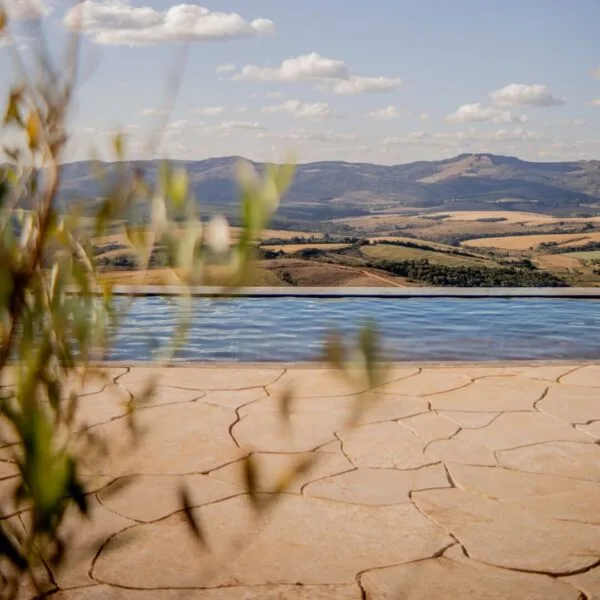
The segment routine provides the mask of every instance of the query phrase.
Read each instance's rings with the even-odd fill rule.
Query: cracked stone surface
[[[357,573],[369,568],[418,560],[435,554],[453,542],[445,531],[425,517],[412,505],[381,507],[359,506],[294,495],[287,498],[270,513],[260,531],[249,544],[236,552],[231,545],[232,538],[244,531],[255,531],[257,524],[249,501],[243,496],[197,509],[208,545],[221,564],[221,568],[212,577],[210,571],[217,570],[208,560],[198,560],[197,568],[182,569],[178,566],[188,561],[198,550],[182,517],[178,514],[152,525],[139,526],[135,532],[135,553],[119,543],[118,536],[113,537],[95,564],[92,574],[97,580],[115,585],[128,585],[141,588],[206,586],[278,584],[298,582],[309,584],[347,584],[354,581]],[[165,543],[169,549],[169,553],[161,552]],[[110,544],[118,544],[113,550]]]
[[[600,365],[570,364],[541,365],[393,366],[383,384],[375,389],[355,429],[347,426],[360,395],[331,370],[318,366],[219,365],[164,368],[116,367],[71,386],[81,399],[78,420],[108,441],[109,457],[96,471],[84,470],[93,518],[88,522],[69,516],[66,527],[74,543],[63,569],[55,570],[45,586],[57,600],[330,600],[427,600],[434,598],[589,600],[600,596]],[[0,495],[11,494],[15,471],[11,448],[0,448]],[[134,422],[140,437],[134,442],[127,415],[130,398],[144,390],[150,377],[156,381],[155,394],[135,411]],[[193,539],[181,503],[181,488],[187,489],[191,512],[199,521],[206,548]],[[313,465],[299,474],[278,499],[273,493],[288,474],[309,460]],[[252,490],[261,505],[270,507],[259,519],[248,495]],[[287,414],[282,409],[281,396],[290,388],[295,392]],[[247,457],[257,469],[252,488],[248,484]],[[27,528],[28,513],[9,518]],[[32,589],[24,587],[18,598],[33,598]],[[1,383],[10,386],[15,374],[8,372]]]
[[[531,600],[578,600],[579,592],[568,584],[560,582],[548,576],[515,572],[484,565],[453,552],[454,547],[440,557],[405,565],[401,565],[379,570],[369,571],[362,576],[361,581],[368,598],[377,598],[381,600],[397,600],[401,598],[409,598],[413,600],[426,600],[452,598],[479,600],[520,600],[524,598]]]

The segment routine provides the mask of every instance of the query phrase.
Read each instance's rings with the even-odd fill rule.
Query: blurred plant
[[[0,447],[1,459],[15,471],[5,478],[12,486],[10,498],[0,498],[0,597],[14,597],[26,577],[36,594],[44,592],[48,567],[60,568],[69,543],[61,529],[68,512],[89,515],[87,480],[81,472],[103,458],[108,444],[83,427],[78,409],[80,392],[90,379],[106,377],[93,363],[106,356],[112,336],[127,305],[115,301],[112,283],[100,277],[93,240],[113,231],[116,223],[123,227],[138,266],[138,283],[143,283],[156,247],[163,248],[168,264],[168,282],[180,285],[181,321],[169,347],[163,348],[159,358],[168,360],[185,339],[193,285],[211,282],[210,266],[218,265],[224,269],[220,282],[233,288],[252,282],[254,258],[259,250],[256,242],[292,181],[294,167],[269,165],[261,176],[248,163],[240,163],[237,176],[241,192],[241,227],[234,245],[227,221],[219,216],[204,224],[199,217],[186,172],[163,164],[154,182],[138,167],[126,162],[126,140],[119,134],[112,139],[116,162],[110,174],[97,162],[92,169],[102,189],[94,216],[89,217],[89,204],[69,205],[68,212],[60,207],[61,165],[68,140],[67,124],[78,71],[78,33],[72,37],[66,68],[56,69],[49,61],[50,55],[40,34],[34,67],[27,68],[13,43],[19,83],[10,90],[0,133],[6,163],[0,165]],[[364,330],[356,356],[348,363],[339,340],[329,342],[328,358],[362,393],[377,384],[376,337],[371,329]],[[150,381],[145,390],[127,403],[130,427],[135,432],[135,407],[152,394],[154,382]],[[256,487],[256,467],[250,459],[245,469],[249,492],[258,509],[263,510]],[[191,517],[189,494],[183,488],[180,498],[192,532],[202,540],[201,526]],[[308,461],[286,474],[275,492],[284,491],[298,474],[311,467]],[[284,422],[292,408],[292,390],[281,399]],[[0,35],[10,39],[6,14],[0,7]],[[135,222],[138,206],[146,207],[150,223]],[[348,425],[355,423],[362,408],[360,394]]]

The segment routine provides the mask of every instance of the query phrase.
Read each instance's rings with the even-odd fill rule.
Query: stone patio
[[[61,571],[53,573],[53,599],[192,600],[429,600],[441,598],[568,600],[600,598],[600,365],[546,365],[394,367],[355,429],[345,426],[357,394],[334,371],[316,366],[212,366],[167,368],[119,367],[110,369],[108,382],[90,381],[82,392],[80,424],[110,439],[110,458],[92,479],[92,521],[72,523],[74,551]],[[271,498],[282,475],[308,458],[316,458],[313,468],[299,476],[262,517],[258,519],[246,489],[243,465],[251,453],[260,473],[256,485],[259,500]],[[142,389],[149,376],[158,376],[159,385],[153,398],[136,412],[141,441],[134,445],[127,421],[127,401]],[[206,547],[191,537],[179,503],[178,488],[187,484]],[[0,493],[9,493],[15,473],[8,451],[0,449]],[[288,389],[295,389],[289,421],[282,419],[279,397]],[[117,492],[125,477],[131,483]]]

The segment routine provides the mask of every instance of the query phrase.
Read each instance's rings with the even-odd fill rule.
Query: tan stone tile
[[[518,368],[521,375],[530,379],[537,379],[550,382],[557,382],[557,380],[577,367],[577,365],[565,365],[555,366],[543,365],[545,366],[522,367]]]
[[[427,443],[436,440],[449,438],[459,431],[460,427],[455,423],[441,416],[434,413],[428,413],[404,419],[399,424],[409,428]]]
[[[475,381],[472,385],[462,389],[433,396],[430,398],[432,409],[437,410],[445,410],[469,412],[483,412],[524,411],[533,410],[534,403],[538,400],[547,388],[547,384],[540,381],[535,381],[520,377],[488,378]]]
[[[137,474],[180,474],[204,472],[245,456],[247,452],[238,448],[227,431],[235,419],[235,413],[229,409],[194,402],[141,409],[135,412],[137,428],[140,432],[136,444],[133,443],[132,434],[125,419],[121,419],[99,426],[94,431],[110,441],[109,448],[110,454],[103,468],[103,474],[117,476]]]
[[[133,383],[121,386],[132,394],[135,406],[141,407],[152,406],[156,406],[197,401],[203,400],[207,393],[195,390],[182,389],[174,387],[160,385],[156,385],[150,389],[144,384]]]
[[[273,382],[283,373],[283,369],[279,367],[267,368],[268,367],[244,368],[208,366],[209,367],[171,367],[167,368],[133,367],[130,372],[119,380],[122,385],[141,384],[147,382],[149,378],[154,377],[157,383],[164,386],[176,387],[197,390],[227,390],[242,389],[265,386]]]
[[[562,384],[558,384],[551,387],[547,395],[536,405],[537,409],[562,419],[570,423],[578,423],[583,424],[596,419],[600,420],[600,397],[596,390],[584,387]]]
[[[542,413],[533,412],[529,413],[508,413],[502,414],[489,425],[478,429],[462,430],[457,434],[456,439],[460,439],[471,443],[484,445],[494,450],[508,449],[545,442],[560,441],[574,441],[585,442],[590,441],[589,437],[575,429],[560,419]]]
[[[353,463],[360,468],[372,467],[377,468],[390,468],[405,469],[418,468],[436,462],[424,456],[424,441],[407,428],[395,423],[388,422],[363,426],[351,431],[346,431],[340,434],[343,441],[344,451]]]
[[[110,382],[102,392],[79,397],[77,402],[76,423],[79,428],[83,428],[107,422],[113,419],[126,415],[128,411],[128,404],[131,398],[124,389]]]
[[[320,478],[343,472],[353,468],[352,464],[340,453],[335,454],[322,452],[313,453],[287,454],[263,454],[259,453],[252,455],[258,472],[257,489],[262,492],[272,492],[276,490],[281,482],[292,473],[296,473],[299,466],[306,460],[313,458],[315,462],[308,472],[295,475],[286,491],[299,493],[303,485]],[[211,472],[210,476],[217,479],[237,484],[245,489],[244,460]]]
[[[295,398],[289,407],[289,419],[284,419],[281,400],[269,397],[241,408],[239,412],[242,417],[232,430],[241,447],[261,452],[306,452],[335,439],[334,433],[346,427],[353,408],[356,404],[358,397]]]
[[[596,388],[600,387],[600,365],[587,365],[561,378],[561,383],[565,384],[572,385]]]
[[[90,507],[89,519],[80,517],[74,510],[68,515],[63,526],[63,531],[68,541],[68,550],[63,563],[59,569],[54,569],[53,574],[58,586],[62,588],[86,585],[94,583],[89,574],[94,556],[105,541],[112,535],[133,525],[132,521],[114,513],[100,505],[94,496],[88,496]],[[135,545],[129,545],[130,552]]]
[[[120,379],[126,373],[128,369],[124,367],[92,369],[87,374],[83,380],[77,373],[72,373],[69,378],[65,381],[64,394],[66,396],[73,392],[80,396],[92,394],[97,394],[103,391],[108,384],[112,384],[117,377]]]
[[[529,574],[491,567],[466,558],[461,561],[452,560],[446,556],[367,572],[360,578],[368,598],[380,600],[431,600],[435,599],[486,600],[578,600],[578,594],[576,590],[545,575]]]
[[[583,569],[595,563],[600,552],[600,526],[550,519],[540,515],[539,511],[524,508],[470,494],[457,489],[414,492],[413,500],[424,513],[455,535],[473,559],[504,568],[559,574],[567,573]]]
[[[160,590],[131,590],[105,585],[99,585],[87,588],[59,592],[52,597],[58,600],[361,600],[361,593],[358,585],[317,585],[305,586],[304,585],[284,585],[241,586],[210,589],[184,590],[180,589]]]
[[[441,440],[435,441],[428,445],[424,453],[430,461],[456,462],[466,464],[486,466],[495,466],[496,460],[493,451],[484,446],[453,438],[449,440]]]
[[[253,389],[241,390],[215,391],[208,391],[200,401],[208,404],[212,404],[228,408],[236,409],[242,406],[261,399],[267,396],[263,388],[251,388]]]
[[[439,367],[438,369],[447,373],[454,373],[474,379],[490,377],[508,377],[517,375],[521,372],[519,367],[484,366],[465,365],[464,366],[452,367]]]
[[[600,485],[594,482],[576,480],[541,474],[527,473],[510,469],[469,466],[449,463],[447,467],[453,480],[459,488],[486,497],[500,500],[536,511],[543,516],[552,518],[600,524],[600,514],[598,510],[600,503]]]
[[[169,515],[181,509],[180,491],[183,487],[188,491],[191,506],[198,506],[236,495],[244,491],[240,486],[203,475],[171,476],[160,475],[156,476],[149,475],[131,478],[125,487],[115,491],[122,481],[109,485],[98,494],[99,499],[105,507],[129,519],[145,522],[149,522]]]
[[[594,422],[587,425],[577,425],[576,428],[584,433],[597,440],[600,440],[600,420]]]
[[[497,417],[499,413],[490,412],[488,413],[452,411],[438,411],[439,414],[456,423],[463,429],[480,428],[490,424],[493,419]]]
[[[93,574],[99,581],[139,588],[204,586],[209,579],[212,586],[300,583],[305,584],[352,584],[357,573],[363,570],[432,556],[452,541],[445,532],[426,518],[412,505],[400,505],[388,507],[367,507],[297,496],[287,496],[269,514],[263,528],[257,533],[257,525],[247,499],[236,498],[194,510],[200,517],[208,544],[214,554],[222,559],[218,572],[212,578],[208,557],[199,553],[181,516],[175,515],[157,523],[137,527],[135,553],[118,544],[119,535],[111,540],[96,562]],[[252,533],[250,544],[239,548],[240,536],[244,531]],[[232,542],[235,538],[239,553],[232,553]]]
[[[428,411],[429,407],[427,399],[423,398],[406,396],[395,396],[379,394],[376,393],[369,397],[368,405],[365,405],[364,414],[359,418],[358,423],[363,424],[403,419],[410,416],[424,413]]]
[[[468,384],[472,381],[470,378],[455,370],[435,369],[424,369],[421,373],[412,377],[382,386],[377,389],[378,393],[395,394],[413,396],[423,396],[440,393],[462,387]]]
[[[600,600],[600,567],[597,567],[586,572],[576,575],[562,578],[558,581],[565,581],[574,586],[586,594],[586,600]]]
[[[600,481],[600,447],[594,444],[566,442],[549,442],[528,447],[518,448],[510,450],[499,451],[498,456],[500,464],[506,467],[529,472],[550,474],[569,478]]]
[[[403,471],[391,469],[360,469],[331,477],[309,484],[304,490],[305,495],[359,504],[376,506],[397,504],[410,502],[409,493],[414,490],[444,487],[450,487],[444,467],[439,464],[424,467],[420,469]]]
[[[346,378],[338,371],[332,368],[296,369],[291,368],[275,383],[267,387],[270,393],[275,396],[293,388],[296,398],[319,398],[331,396],[346,396],[366,391],[364,387],[359,388],[350,384]],[[418,373],[418,368],[392,368],[385,376],[385,382],[391,382],[400,380]],[[378,386],[377,390],[382,389]]]

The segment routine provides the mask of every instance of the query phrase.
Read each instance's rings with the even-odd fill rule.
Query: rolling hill
[[[299,220],[318,220],[380,212],[391,212],[413,208],[417,209],[454,210],[460,209],[483,210],[503,209],[562,213],[575,212],[579,206],[582,212],[600,212],[600,161],[590,161],[543,163],[523,161],[517,158],[490,154],[464,154],[447,160],[418,162],[388,166],[363,163],[319,162],[299,165],[294,183],[280,211],[282,217]],[[224,157],[198,161],[173,162],[188,170],[195,197],[206,207],[232,212],[237,203],[233,170],[238,157]],[[62,198],[67,202],[78,199],[99,197],[103,193],[90,172],[90,162],[64,164]],[[160,161],[145,161],[120,164],[129,171],[140,169],[153,180]],[[109,174],[116,175],[118,164],[105,164]]]

